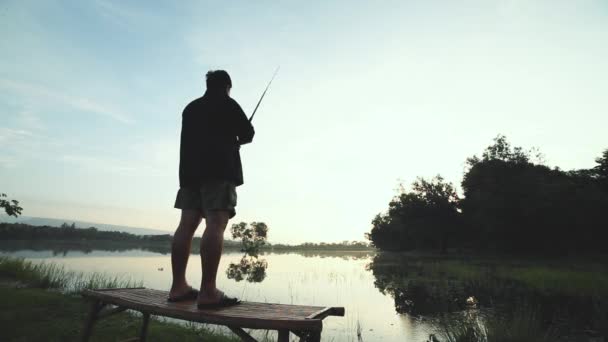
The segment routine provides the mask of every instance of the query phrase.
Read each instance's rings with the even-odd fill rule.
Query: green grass
[[[530,266],[530,267],[506,269],[499,271],[500,277],[516,280],[531,288],[533,288],[545,293],[564,294],[576,296],[591,296],[608,295],[608,274],[604,272],[597,272],[586,270],[577,270]]]
[[[32,288],[18,288],[0,287],[0,329],[3,341],[78,341],[85,318],[89,310],[88,303],[78,296]],[[188,327],[172,323],[163,322],[153,319],[150,323],[148,334],[148,341],[215,341],[219,342],[238,341],[238,339],[229,337],[200,328],[194,326]],[[142,318],[130,313],[121,313],[98,321],[94,327],[91,341],[123,341],[138,335]]]
[[[404,279],[429,281],[449,279],[458,281],[494,284],[496,280],[505,281],[514,281],[532,290],[536,290],[542,293],[582,297],[595,296],[608,297],[608,267],[606,262],[599,263],[588,260],[559,260],[555,261],[539,260],[522,260],[503,258],[450,259],[426,258],[420,258],[397,255],[383,260],[374,267],[383,268],[396,271],[391,273],[402,275]]]
[[[90,274],[68,271],[64,267],[49,263],[36,264],[20,259],[0,257],[0,335],[2,341],[78,341],[90,304],[77,294],[81,290],[87,288],[99,288],[140,286],[141,282],[95,273]],[[228,336],[197,324],[183,325],[152,318],[148,332],[148,341],[215,341],[220,342],[239,341],[237,337]],[[138,335],[142,317],[128,311],[97,321],[90,341],[123,341]],[[48,291],[51,289],[61,291]]]
[[[558,294],[574,296],[591,296],[608,295],[608,276],[607,269],[597,270],[592,265],[586,268],[574,267],[568,264],[560,265],[540,265],[532,262],[528,263],[484,263],[480,264],[450,261],[443,261],[434,266],[450,276],[459,279],[471,281],[482,281],[486,278],[495,277],[499,279],[515,281],[529,288],[548,294]]]
[[[26,284],[31,287],[47,289],[57,289],[67,293],[75,293],[87,288],[102,288],[133,287],[142,286],[142,282],[131,279],[126,277],[112,276],[102,273],[86,273],[70,271],[64,267],[53,263],[35,263],[18,258],[0,257],[0,277],[7,279],[14,280]]]

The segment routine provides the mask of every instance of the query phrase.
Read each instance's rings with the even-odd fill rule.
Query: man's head
[[[230,90],[232,86],[231,78],[227,72],[223,70],[210,70],[206,75],[206,82],[207,90],[211,92],[217,93],[221,93],[225,92],[229,95]]]

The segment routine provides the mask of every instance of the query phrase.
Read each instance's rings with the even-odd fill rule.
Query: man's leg
[[[191,288],[186,281],[185,274],[189,256],[192,238],[196,230],[202,219],[202,215],[200,210],[192,209],[182,209],[181,217],[179,225],[173,237],[171,257],[173,280],[172,286],[169,295],[170,298],[175,298],[188,292]]]
[[[202,266],[202,279],[198,303],[203,304],[218,302],[221,296],[221,292],[216,288],[216,280],[219,263],[223,248],[223,237],[226,226],[230,217],[230,212],[226,210],[211,210],[207,212],[206,223],[206,227],[201,240],[200,251]]]

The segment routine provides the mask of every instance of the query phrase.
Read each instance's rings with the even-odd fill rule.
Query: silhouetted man
[[[216,287],[216,277],[223,247],[223,235],[228,222],[234,215],[237,198],[236,187],[244,183],[239,149],[241,145],[253,141],[254,129],[238,103],[229,96],[232,85],[230,77],[225,70],[208,71],[206,78],[207,90],[204,95],[188,104],[183,112],[181,137],[179,175],[180,186],[174,207],[181,209],[181,220],[173,238],[171,259],[172,265],[173,281],[168,300],[173,301],[191,300],[197,299],[198,308],[208,308],[234,305],[240,302],[235,298],[228,297]],[[191,241],[195,231],[204,217],[206,221],[206,227],[201,240],[200,251],[202,266],[202,280],[199,292],[191,287],[184,278],[190,251]]]

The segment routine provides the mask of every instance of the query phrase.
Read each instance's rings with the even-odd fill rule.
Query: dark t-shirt
[[[241,145],[252,141],[254,134],[254,129],[238,103],[227,95],[211,94],[207,92],[204,96],[193,101],[187,105],[182,114],[182,129],[181,134],[179,176],[180,187],[199,187],[203,181],[214,180],[224,180],[233,181],[237,186],[243,184],[243,174],[239,150]]]

